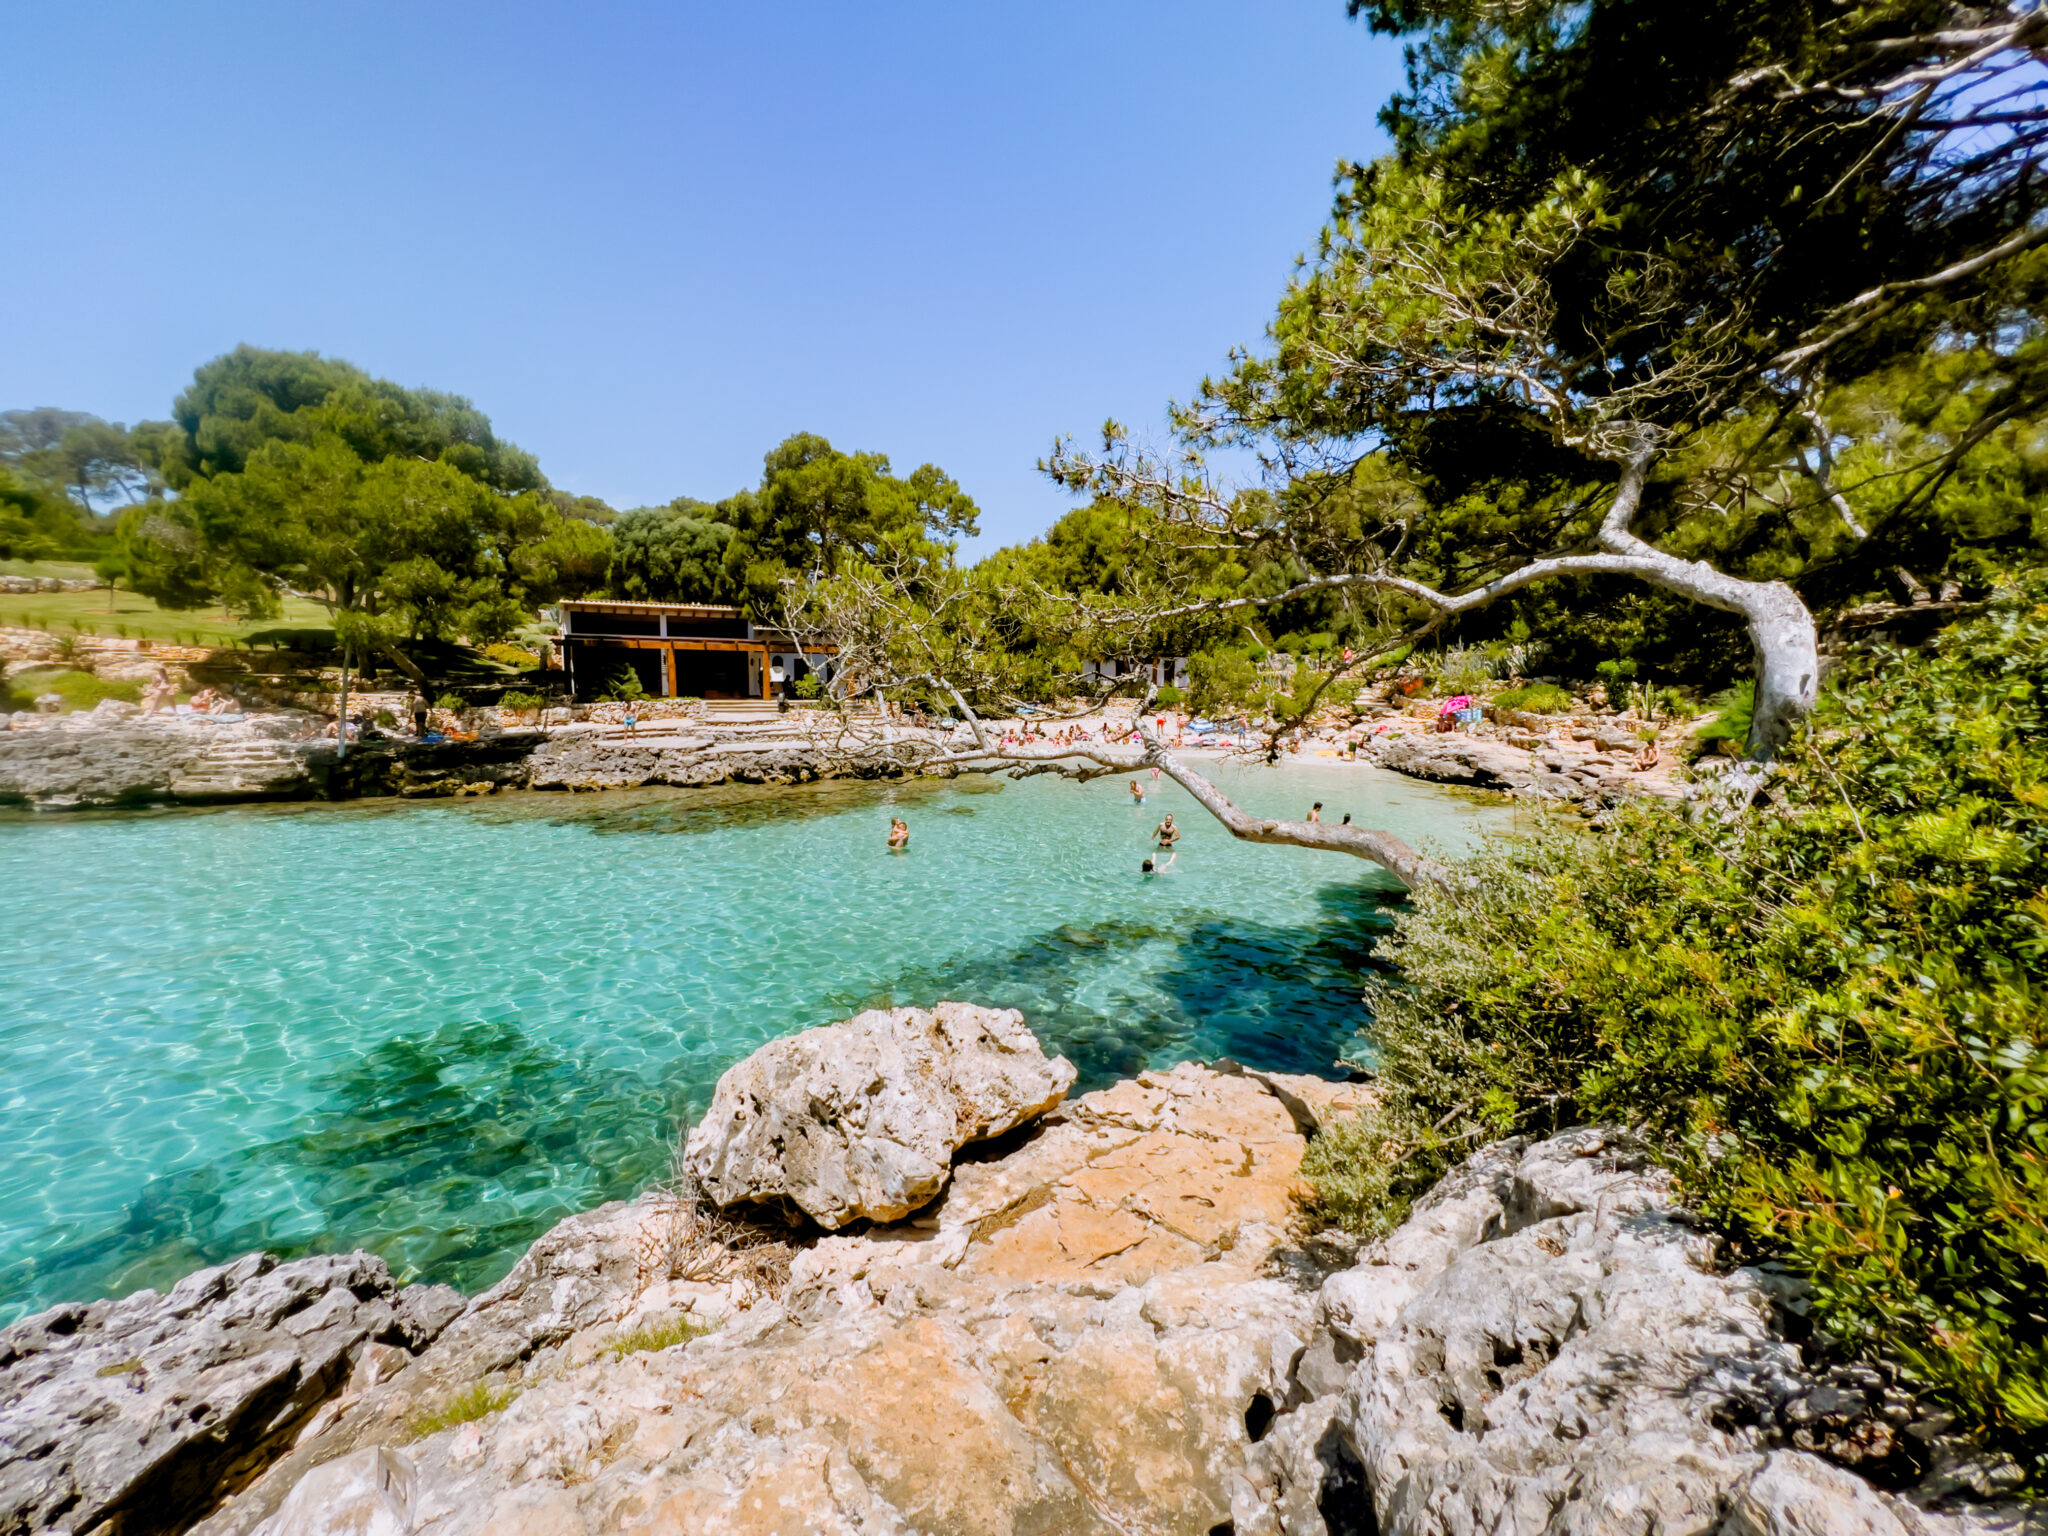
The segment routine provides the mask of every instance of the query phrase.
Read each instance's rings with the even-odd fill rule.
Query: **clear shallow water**
[[[19,960],[0,995],[0,1324],[57,1300],[118,1294],[260,1246],[287,1253],[370,1246],[404,1276],[486,1286],[559,1215],[637,1191],[662,1171],[677,1115],[702,1109],[721,1070],[768,1039],[868,1007],[959,999],[1021,1008],[1046,1045],[1075,1059],[1085,1090],[1150,1065],[1225,1054],[1274,1070],[1326,1070],[1362,1023],[1357,980],[1399,888],[1361,860],[1237,844],[1170,782],[1133,808],[1123,781],[821,786],[792,791],[678,791],[0,820],[0,926]],[[1431,787],[1331,763],[1218,773],[1247,809],[1300,816],[1310,802],[1454,850],[1511,814]],[[1151,828],[1168,808],[1185,829],[1177,872],[1148,882],[1136,874]],[[914,828],[907,854],[881,849],[892,809]]]

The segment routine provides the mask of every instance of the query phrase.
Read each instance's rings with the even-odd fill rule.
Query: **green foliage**
[[[519,670],[530,670],[538,666],[540,658],[532,651],[508,642],[498,642],[484,647],[483,654],[490,661]]]
[[[547,699],[539,694],[514,690],[509,690],[501,696],[500,704],[502,708],[518,711],[537,711],[547,706]]]
[[[680,497],[667,507],[638,509],[621,514],[611,526],[612,546],[609,586],[619,597],[654,602],[731,604],[739,597],[739,585],[726,563],[735,528],[716,519],[716,508]]]
[[[1260,677],[1253,659],[1238,651],[1220,648],[1197,652],[1189,658],[1190,696],[1193,707],[1207,713],[1227,711],[1247,703],[1258,691]]]
[[[437,1407],[415,1409],[404,1423],[412,1439],[423,1439],[436,1433],[484,1418],[509,1406],[520,1394],[516,1385],[493,1389],[486,1380],[480,1380],[443,1402]]]
[[[1183,700],[1183,692],[1177,687],[1171,684],[1161,685],[1157,691],[1155,703],[1161,708],[1173,708],[1179,706]]]
[[[44,668],[26,669],[13,678],[9,687],[24,709],[38,696],[55,693],[62,697],[64,711],[89,710],[105,699],[113,699],[125,702],[140,702],[143,687],[139,682],[105,679],[83,670]]]
[[[453,712],[459,712],[465,708],[466,704],[462,697],[452,692],[444,692],[434,700],[433,708]]]
[[[1400,1167],[1332,1181],[1325,1199],[1350,1213],[1384,1179],[1383,1222],[1456,1152],[1492,1136],[1594,1118],[1642,1126],[1700,1208],[1756,1252],[1779,1252],[1812,1281],[1815,1321],[1851,1348],[1888,1353],[2039,1478],[2048,1468],[2048,739],[2048,583],[2036,582],[1944,639],[1934,655],[1881,654],[1823,702],[1810,735],[1786,754],[1774,810],[1733,822],[1644,805],[1624,810],[1604,837],[1555,826],[1478,859],[1473,882],[1419,892],[1388,956],[1402,976],[1369,989],[1386,1094],[1383,1125],[1354,1132],[1354,1155],[1394,1148]]]
[[[804,699],[816,699],[822,694],[822,686],[816,674],[807,674],[792,684],[792,691],[796,697]]]
[[[502,639],[527,622],[534,604],[601,584],[611,558],[611,536],[573,499],[548,492],[532,458],[493,436],[487,418],[459,396],[395,386],[333,359],[241,348],[200,368],[175,407],[175,421],[135,429],[150,464],[178,494],[174,501],[155,495],[124,512],[100,571],[171,609],[220,605],[246,617],[274,615],[284,591],[315,593],[368,644],[387,651],[400,642],[466,637],[480,645]]]
[[[643,700],[648,697],[637,670],[629,664],[622,664],[598,697],[600,702],[631,702]]]
[[[715,1328],[684,1315],[663,1323],[644,1326],[614,1340],[610,1347],[615,1361],[637,1353],[663,1350],[686,1344],[714,1332]]]
[[[734,530],[724,553],[725,578],[756,620],[772,621],[782,617],[783,578],[838,574],[848,559],[879,566],[905,557],[922,564],[950,563],[949,538],[977,533],[978,509],[957,483],[934,465],[924,464],[907,476],[896,477],[885,454],[841,451],[816,434],[799,433],[766,454],[760,487],[722,501],[716,509],[720,522]]]
[[[32,561],[63,556],[90,542],[91,530],[87,513],[63,493],[0,464],[0,559]]]
[[[1749,736],[1754,693],[1754,682],[1745,681],[1719,693],[1712,701],[1715,716],[1694,730],[1693,740],[1702,746],[1722,740],[1745,742]]]
[[[1492,702],[1497,708],[1544,714],[1556,714],[1568,712],[1573,706],[1572,695],[1564,688],[1551,684],[1528,684],[1503,690],[1495,695]]]

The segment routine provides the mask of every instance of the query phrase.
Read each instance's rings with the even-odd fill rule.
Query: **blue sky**
[[[1398,46],[1346,20],[1341,0],[698,4],[190,3],[0,0],[11,66],[1,105],[0,408],[55,404],[129,421],[162,416],[197,364],[237,343],[321,350],[394,380],[466,393],[560,485],[625,507],[690,494],[713,499],[758,479],[761,454],[796,429],[951,471],[983,506],[983,549],[1039,533],[1070,503],[1032,468],[1058,432],[1089,439],[1106,415],[1151,432],[1234,343],[1255,343],[1294,260],[1321,224],[1335,161],[1384,147],[1373,115],[1398,78]]]

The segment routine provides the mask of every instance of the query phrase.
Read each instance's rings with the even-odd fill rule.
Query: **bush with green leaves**
[[[648,696],[636,669],[630,663],[621,665],[605,687],[597,696],[598,702],[634,702],[645,700]]]
[[[1703,749],[1724,740],[1742,743],[1747,741],[1751,725],[1754,691],[1754,681],[1745,681],[1718,694],[1711,702],[1714,715],[1693,731],[1692,741]]]
[[[507,690],[500,698],[500,707],[510,710],[528,712],[537,711],[546,707],[547,701],[544,695],[516,690]]]
[[[1492,703],[1497,708],[1544,714],[1567,713],[1573,706],[1572,694],[1561,687],[1551,684],[1529,684],[1504,690],[1494,696]]]
[[[1465,1150],[1500,1135],[1605,1119],[1641,1127],[1677,1171],[1688,1198],[1752,1255],[1781,1255],[1813,1283],[1813,1319],[1841,1348],[1889,1356],[2040,1481],[2048,1472],[2048,582],[2033,582],[1922,654],[1889,652],[1865,660],[1823,698],[1807,737],[1787,751],[1768,806],[1736,819],[1637,805],[1597,837],[1558,822],[1477,857],[1471,881],[1419,892],[1386,957],[1399,971],[1370,989],[1384,1094],[1371,1119],[1319,1140],[1305,1168],[1332,1214],[1369,1231],[1397,1220],[1405,1202]]]

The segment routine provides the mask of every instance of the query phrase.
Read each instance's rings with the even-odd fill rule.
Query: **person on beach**
[[[893,817],[887,843],[888,851],[899,852],[906,848],[909,836],[909,830],[905,821],[899,817]]]
[[[416,739],[423,741],[428,733],[429,717],[429,708],[422,694],[414,694],[410,700],[410,713],[414,723],[414,734]]]
[[[623,723],[629,735],[637,735],[638,715],[637,705],[628,702],[624,712]]]

